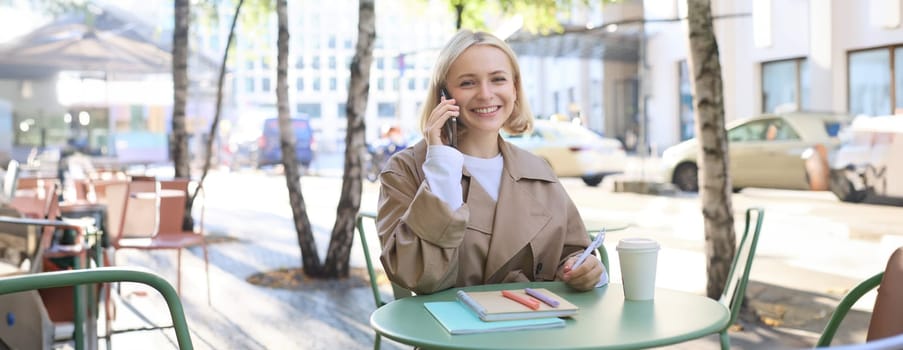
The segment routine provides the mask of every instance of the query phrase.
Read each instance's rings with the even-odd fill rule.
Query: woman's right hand
[[[446,100],[443,95],[440,99],[439,103],[432,111],[426,124],[424,137],[429,145],[442,145],[447,144],[447,140],[442,140],[442,131],[446,121],[450,118],[459,116],[459,106],[455,104],[455,99],[450,99]]]

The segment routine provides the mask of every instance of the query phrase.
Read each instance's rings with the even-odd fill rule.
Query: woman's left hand
[[[591,255],[583,264],[574,269],[572,267],[577,258],[575,257],[568,259],[563,268],[559,272],[559,278],[574,289],[581,291],[587,291],[592,289],[599,281],[604,268],[600,260]]]

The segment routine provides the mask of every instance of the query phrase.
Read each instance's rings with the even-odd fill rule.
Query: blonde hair
[[[516,55],[506,43],[494,35],[484,32],[475,32],[468,30],[461,30],[451,39],[441,51],[434,67],[432,76],[421,112],[420,125],[421,132],[425,132],[426,124],[433,109],[438,105],[440,89],[446,86],[446,77],[453,62],[467,49],[476,45],[486,45],[498,48],[507,55],[513,71],[516,99],[512,113],[502,126],[505,131],[511,134],[520,134],[532,129],[533,123],[533,116],[523,91],[521,75]],[[459,124],[458,133],[461,134],[466,132],[465,124]]]

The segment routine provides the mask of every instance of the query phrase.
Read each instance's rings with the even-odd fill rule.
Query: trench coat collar
[[[496,280],[506,276],[492,276],[534,239],[550,221],[554,208],[549,208],[532,193],[533,186],[524,186],[521,182],[539,181],[552,183],[559,181],[544,160],[514,146],[500,138],[500,148],[504,161],[498,201],[493,225],[494,231],[492,235],[484,273],[487,279]]]

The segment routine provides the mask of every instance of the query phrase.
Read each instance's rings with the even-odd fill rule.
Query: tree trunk
[[[462,28],[463,20],[463,14],[464,6],[463,1],[459,2],[454,5],[456,13],[456,30],[460,30]]]
[[[276,92],[280,133],[280,143],[285,175],[293,217],[299,245],[301,249],[303,270],[309,276],[320,276],[322,268],[314,237],[301,190],[300,175],[295,146],[296,142],[295,134],[290,118],[287,79],[287,73],[289,50],[289,32],[288,27],[287,4],[286,0],[276,0],[277,8],[278,23]]]
[[[205,160],[198,186],[195,190],[187,204],[186,213],[190,218],[191,209],[198,194],[202,190],[203,184],[211,166],[211,161],[213,153],[213,143],[218,132],[218,128],[221,117],[224,81],[229,53],[232,44],[234,40],[235,29],[244,0],[239,0],[236,6],[231,24],[229,33],[219,72],[217,89],[215,110],[212,123],[210,127],[209,135],[212,135],[206,140],[205,155]]]
[[[713,27],[710,0],[688,0],[689,44],[688,66],[693,77],[691,81],[694,107],[696,114],[696,131],[699,141],[700,187],[699,196],[702,203],[702,213],[704,218],[705,242],[707,261],[707,295],[714,299],[719,298],[725,286],[736,246],[733,217],[727,136],[725,128],[721,71],[718,48]]]
[[[190,173],[185,109],[188,91],[188,79],[187,72],[190,11],[189,0],[174,0],[174,9],[175,25],[173,33],[172,65],[174,101],[171,122],[171,131],[169,143],[170,151],[170,156],[174,164],[176,178],[190,178]]]
[[[362,175],[361,156],[365,149],[365,112],[368,101],[370,69],[373,59],[373,46],[375,39],[375,19],[374,0],[359,0],[359,13],[358,36],[355,55],[352,60],[349,93],[346,105],[347,125],[344,161],[343,184],[335,224],[331,234],[331,239],[324,267],[324,277],[347,277],[349,273],[349,259],[354,237],[354,229],[355,219],[360,207],[362,188]]]

